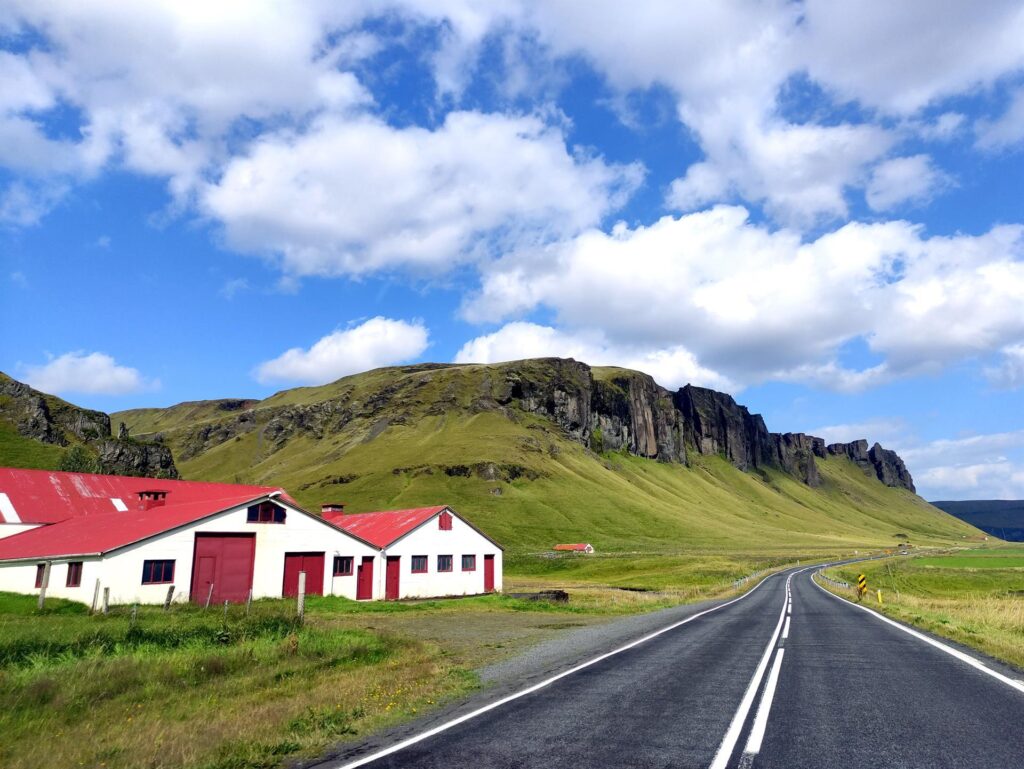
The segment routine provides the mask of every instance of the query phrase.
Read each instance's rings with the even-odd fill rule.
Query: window
[[[452,530],[452,515],[446,510],[439,515],[439,530],[446,531]]]
[[[35,588],[41,588],[43,583],[43,579],[45,571],[45,564],[41,563],[37,565],[35,580]]]
[[[248,508],[247,521],[255,523],[284,523],[286,514],[284,508],[267,501]]]
[[[173,582],[175,560],[144,560],[142,579],[142,584],[168,584]]]
[[[82,573],[83,563],[81,562],[69,562],[67,565],[67,572],[66,587],[76,587],[80,586]]]
[[[437,568],[438,572],[451,572],[453,565],[453,555],[438,555]]]
[[[462,571],[476,571],[476,554],[472,555],[462,555]]]
[[[412,573],[426,573],[428,570],[428,557],[425,555],[414,555],[411,559],[411,569]]]
[[[333,572],[334,576],[348,576],[353,574],[353,557],[347,556],[335,556],[333,563]]]

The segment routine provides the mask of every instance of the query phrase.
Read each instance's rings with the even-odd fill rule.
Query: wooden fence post
[[[250,588],[247,595],[245,614],[248,618],[250,612],[251,604],[253,596],[253,592],[252,588]]]
[[[109,605],[110,587],[104,587],[103,590],[102,613],[106,616],[109,612]]]
[[[214,589],[214,583],[211,581],[205,605],[205,610],[209,608],[212,598],[212,594]]]
[[[97,577],[95,584],[94,593],[90,613],[95,614],[97,610],[98,602],[99,604],[100,586],[100,581]]]
[[[130,623],[130,627],[133,627],[137,623],[138,604],[134,604],[131,611]]]
[[[223,617],[223,621],[226,625],[228,613],[228,604],[229,604],[228,600],[225,600],[223,609],[224,609]]]
[[[306,577],[306,572],[301,571],[298,576],[297,616],[300,624],[304,621],[304,607],[305,599]]]
[[[169,610],[170,606],[172,602],[175,588],[173,584],[168,587],[168,589],[164,604],[164,610]]]
[[[45,562],[40,585],[40,593],[38,599],[38,610],[42,610],[44,606],[45,596],[48,584],[51,568],[51,561]]]

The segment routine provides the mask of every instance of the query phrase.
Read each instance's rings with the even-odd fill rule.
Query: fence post
[[[44,606],[45,596],[48,584],[51,568],[51,561],[45,562],[40,585],[40,593],[38,599],[38,609],[42,610]]]
[[[94,594],[93,596],[90,613],[95,614],[97,610],[98,602],[99,604],[100,586],[100,580],[97,578],[95,582]]]
[[[228,610],[228,600],[224,600],[223,613],[223,621],[226,625],[227,620]]]
[[[174,591],[174,586],[172,583],[168,588],[164,603],[163,610],[169,610],[171,604],[173,599]]]
[[[207,598],[205,604],[205,609],[209,608],[212,599],[212,595],[214,588],[214,583],[211,581],[210,585]]]
[[[250,588],[247,595],[245,614],[248,618],[250,612],[251,604],[253,596],[253,592],[252,588]]]
[[[135,626],[137,620],[138,604],[134,604],[131,611],[130,628]]]
[[[297,614],[300,625],[304,620],[304,611],[306,579],[306,572],[301,571],[298,576]]]
[[[109,603],[110,587],[103,587],[102,614],[107,615],[109,611]]]

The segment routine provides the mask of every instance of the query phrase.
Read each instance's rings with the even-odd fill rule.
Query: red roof
[[[328,513],[323,515],[324,519],[352,534],[378,547],[386,547],[404,535],[447,508],[446,505],[430,507],[362,513],[358,514]]]
[[[95,513],[71,518],[51,525],[43,525],[0,540],[0,560],[100,554],[119,548],[259,498],[265,494],[253,494],[251,490],[217,499],[207,499],[157,507],[147,511],[133,510],[122,512]],[[236,487],[243,490],[247,487]]]
[[[557,551],[584,551],[590,546],[585,543],[575,543],[573,544],[561,544],[555,545],[553,549]]]
[[[0,494],[6,494],[9,504],[0,504],[0,522],[53,523],[80,516],[101,516],[142,510],[138,496],[140,491],[161,490],[167,492],[166,506],[244,496],[253,498],[281,490],[277,487],[202,482],[7,468],[0,468]],[[120,510],[117,499],[126,510]],[[287,495],[281,495],[287,501],[291,501]]]

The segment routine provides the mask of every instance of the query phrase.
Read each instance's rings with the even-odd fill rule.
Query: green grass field
[[[868,604],[892,616],[1024,668],[1024,548],[992,546],[947,554],[908,558],[903,557],[868,563],[851,565],[829,570],[831,576],[853,583],[859,573],[865,573],[869,586]],[[877,589],[883,590],[883,605],[879,607],[874,596]]]

